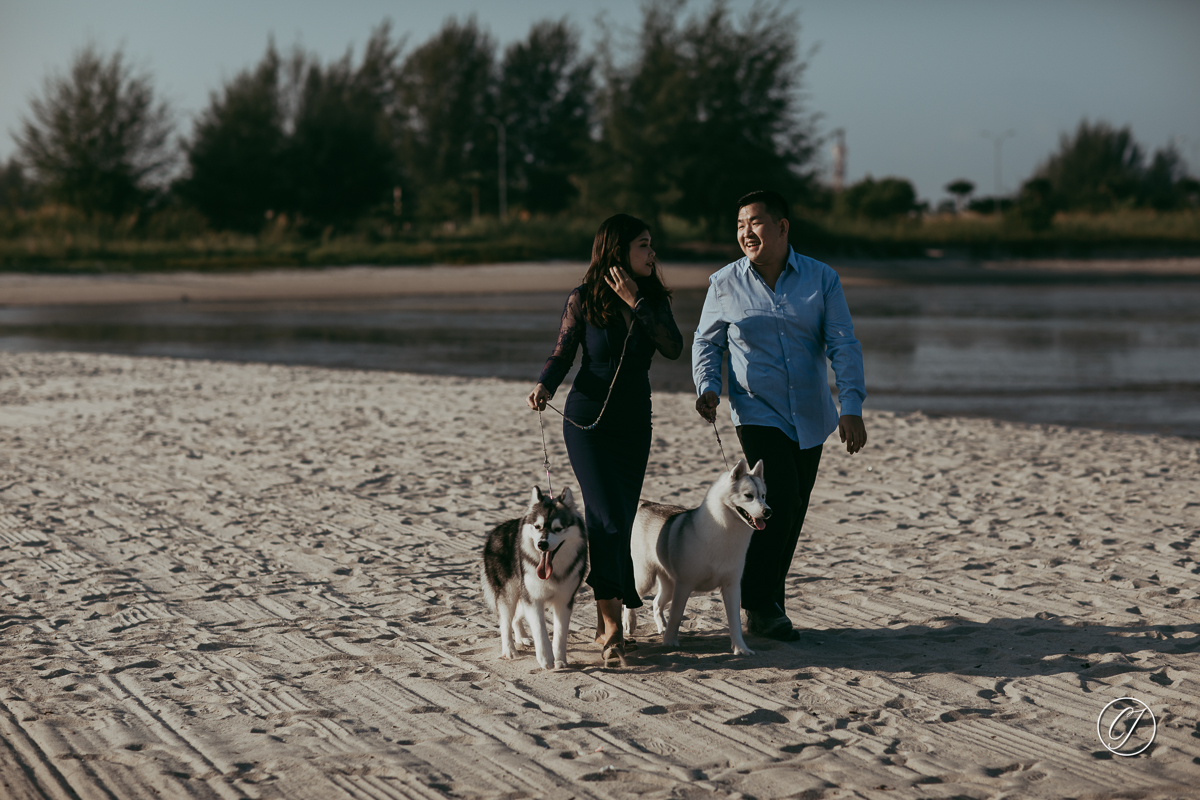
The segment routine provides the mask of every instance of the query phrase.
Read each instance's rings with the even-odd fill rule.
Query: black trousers
[[[764,463],[764,477],[767,487],[767,503],[773,511],[764,530],[754,532],[748,549],[742,581],[742,607],[749,611],[769,612],[775,603],[783,610],[785,597],[785,583],[800,534],[817,474],[823,445],[802,449],[777,427],[745,425],[735,428],[751,469],[761,459]]]
[[[644,421],[630,420],[625,424],[604,425],[606,429],[582,431],[564,420],[564,437],[571,464],[583,496],[588,539],[590,568],[586,581],[592,588],[596,599],[620,598],[626,608],[638,608],[643,604],[635,584],[631,551],[631,531],[646,470],[651,441],[651,429],[648,416]]]

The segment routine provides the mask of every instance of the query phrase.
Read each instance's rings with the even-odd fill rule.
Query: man
[[[825,440],[835,427],[852,455],[866,445],[867,437],[861,414],[865,392],[862,353],[837,274],[827,265],[796,253],[788,244],[789,216],[787,202],[776,192],[759,190],[738,201],[737,239],[745,257],[719,270],[712,277],[693,345],[693,374],[699,396],[695,408],[707,422],[714,422],[720,394],[723,355],[729,353],[731,416],[748,463],[762,459],[772,515],[765,529],[752,535],[742,580],[742,607],[747,610],[750,633],[786,642],[800,638],[783,608],[785,581],[804,520]],[[840,418],[831,398],[826,375],[826,357],[832,365],[838,387]]]

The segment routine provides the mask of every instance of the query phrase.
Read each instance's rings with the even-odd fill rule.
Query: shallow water
[[[1095,285],[1075,287],[991,285],[847,287],[846,292],[864,353],[870,408],[961,415],[1200,436],[1200,283]],[[0,350],[65,350],[396,370],[534,381],[554,342],[564,298],[560,293],[396,298],[370,301],[198,303],[0,308]],[[687,354],[676,363],[657,358],[650,377],[657,390],[693,391]],[[676,293],[675,313],[688,342],[697,321],[704,293],[687,290]]]

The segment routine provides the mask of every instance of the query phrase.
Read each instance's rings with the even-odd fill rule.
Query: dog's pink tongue
[[[766,519],[761,519],[755,518],[753,521],[756,530],[764,530],[766,526]]]
[[[541,556],[536,572],[539,578],[544,580],[550,578],[552,571],[552,567],[550,558],[550,554],[548,551],[544,551]]]

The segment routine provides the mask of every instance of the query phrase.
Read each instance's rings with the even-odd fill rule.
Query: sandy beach
[[[590,635],[595,605],[586,590],[579,598],[566,671],[541,671],[531,656],[501,662],[495,621],[480,600],[477,559],[488,527],[519,514],[530,487],[544,480],[537,416],[521,407],[526,385],[496,380],[98,355],[0,353],[0,796],[8,798],[506,798],[535,797],[1076,798],[1193,796],[1200,769],[1200,609],[1194,556],[1200,539],[1200,443],[1179,438],[868,412],[869,449],[853,458],[829,443],[790,579],[791,614],[804,634],[794,645],[747,637],[755,657],[732,656],[718,595],[692,598],[678,651],[664,648],[643,628],[627,669],[602,668]],[[645,498],[694,505],[722,466],[711,429],[697,422],[689,395],[659,394]],[[1138,758],[1112,757],[1097,740],[1096,716],[1108,701],[1128,694],[1147,702],[1159,721],[1154,745]],[[558,425],[548,419],[554,486],[573,485]],[[736,439],[725,415],[721,431],[728,451]]]

